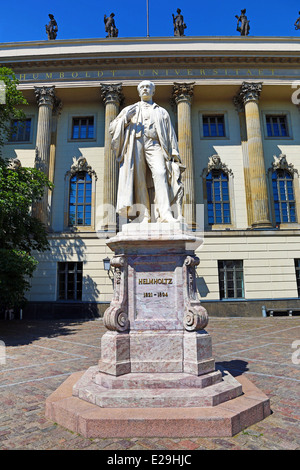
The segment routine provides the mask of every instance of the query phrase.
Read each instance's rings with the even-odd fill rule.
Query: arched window
[[[69,226],[75,226],[80,225],[87,226],[91,225],[91,215],[92,193],[92,179],[90,175],[86,172],[79,172],[70,178],[69,205]]]
[[[230,210],[229,187],[228,180],[228,176],[225,172],[220,169],[212,169],[206,176],[207,199],[208,211],[208,221],[209,225],[218,224],[231,224]]]
[[[296,222],[296,208],[293,185],[293,176],[288,170],[284,169],[278,169],[272,172],[272,183],[274,203],[275,217],[276,223],[289,223]]]

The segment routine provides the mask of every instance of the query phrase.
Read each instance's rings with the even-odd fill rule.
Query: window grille
[[[243,264],[243,260],[225,260],[223,261],[218,261],[219,281],[220,297],[221,299],[238,298],[244,298],[244,287]]]
[[[231,224],[230,210],[229,187],[228,181],[228,177],[226,173],[220,170],[213,170],[208,173],[206,180],[207,193],[208,215],[208,222],[210,225],[217,224]]]
[[[82,300],[82,290],[83,268],[83,262],[58,262],[58,300]]]

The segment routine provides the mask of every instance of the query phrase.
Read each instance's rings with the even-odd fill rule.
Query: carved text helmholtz
[[[142,278],[138,280],[138,284],[169,284],[167,285],[173,284],[173,279],[169,278]]]

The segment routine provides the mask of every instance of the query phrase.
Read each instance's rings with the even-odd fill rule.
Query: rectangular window
[[[229,195],[228,176],[224,172],[217,170],[212,170],[207,176],[206,181],[207,193],[208,215],[208,222],[210,225],[217,224],[230,224],[231,220],[230,215],[230,204]]]
[[[266,119],[267,135],[269,137],[289,137],[289,134],[287,120],[287,116],[285,115],[266,115]]]
[[[243,267],[243,260],[225,260],[223,261],[218,261],[219,283],[220,295],[220,299],[240,298],[244,298],[244,290]]]
[[[294,195],[293,184],[293,177],[288,171],[284,170],[276,170],[272,175],[272,183],[274,203],[275,217],[276,223],[296,223],[296,203]]]
[[[225,137],[225,129],[224,116],[222,115],[215,115],[209,116],[204,114],[202,118],[203,122],[203,137]]]
[[[88,117],[74,117],[72,121],[72,134],[71,138],[74,140],[78,140],[83,139],[83,140],[94,139],[94,118],[95,117],[92,116]]]
[[[58,300],[82,300],[82,291],[83,269],[83,262],[58,262]]]
[[[91,225],[91,217],[92,195],[92,179],[90,175],[86,172],[79,172],[72,177],[70,181],[69,208],[69,225],[71,226],[78,225],[87,226]]]
[[[29,119],[21,120],[13,120],[11,124],[11,132],[9,140],[11,142],[29,142],[31,137],[31,118],[27,118]]]
[[[298,297],[300,297],[300,259],[295,259],[295,266],[296,278],[298,294]]]

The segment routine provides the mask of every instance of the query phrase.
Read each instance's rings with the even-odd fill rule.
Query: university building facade
[[[46,195],[34,210],[48,227],[51,250],[36,255],[39,263],[32,280],[25,315],[37,318],[48,318],[102,315],[111,300],[113,290],[112,273],[104,269],[103,260],[113,256],[105,241],[118,230],[115,212],[118,166],[112,151],[109,124],[122,108],[138,100],[137,84],[147,78],[156,84],[155,101],[168,110],[178,138],[180,154],[185,170],[183,174],[185,218],[192,230],[200,224],[205,242],[198,251],[197,286],[201,300],[210,315],[231,316],[261,316],[268,309],[281,309],[288,312],[300,308],[300,68],[300,42],[299,38],[235,37],[181,37],[177,38],[117,38],[78,40],[64,40],[0,44],[0,65],[12,68],[19,80],[19,86],[28,102],[25,122],[12,122],[13,132],[2,153],[7,160],[17,159],[25,166],[40,168],[54,184],[54,190]]]

